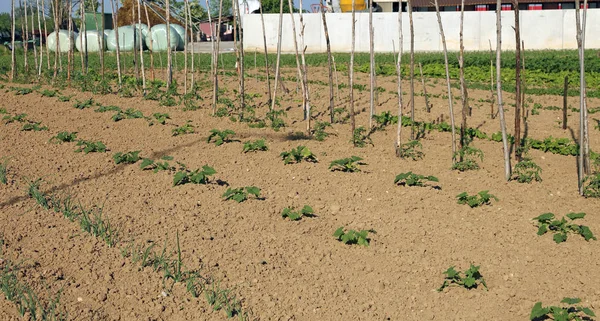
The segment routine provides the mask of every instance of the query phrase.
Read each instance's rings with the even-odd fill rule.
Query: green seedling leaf
[[[584,213],[570,213],[565,215],[571,220],[580,219],[584,218],[586,214]]]
[[[363,159],[355,155],[350,157],[351,158],[347,158],[335,160],[330,163],[329,168],[332,171],[355,172],[361,172],[359,165],[366,165],[366,163],[359,162]]]
[[[469,269],[462,273],[456,270],[454,266],[449,267],[445,272],[442,273],[446,275],[443,284],[436,291],[443,291],[444,288],[454,285],[462,287],[466,289],[472,289],[477,288],[479,284],[483,285],[487,291],[487,286],[483,277],[479,271],[479,266],[471,264]],[[464,276],[460,275],[464,273]]]
[[[559,301],[561,302],[559,303],[565,303],[569,305],[573,305],[581,302],[581,299],[577,298],[572,298],[566,297],[562,299],[564,300]]]
[[[542,235],[552,231],[553,235],[553,240],[558,244],[566,241],[569,233],[579,234],[587,241],[596,239],[589,227],[582,225],[572,224],[565,219],[565,217],[561,218],[560,220],[556,219],[553,213],[546,213],[532,219],[537,222],[538,230],[537,234]],[[582,219],[585,217],[585,213],[569,213],[565,216],[571,221],[578,219]]]
[[[334,233],[333,236],[340,241],[345,244],[355,244],[363,246],[369,246],[370,240],[368,237],[368,230],[362,230],[358,232],[354,230],[349,230],[345,233],[343,227],[339,227]]]
[[[318,162],[317,157],[306,147],[301,145],[296,148],[291,150],[288,152],[283,151],[280,155],[286,165],[288,164],[299,163],[303,161],[312,162]]]
[[[142,151],[131,151],[133,152],[129,152],[125,153],[119,152],[114,155],[113,156],[113,160],[114,160],[116,164],[127,163],[127,164],[131,164],[135,163],[140,160],[139,153]],[[142,166],[143,169],[146,166]]]

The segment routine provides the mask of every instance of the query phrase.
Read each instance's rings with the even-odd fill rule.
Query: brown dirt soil
[[[451,170],[450,133],[430,132],[421,140],[425,157],[422,161],[400,160],[394,154],[395,125],[372,135],[374,146],[352,148],[349,124],[334,124],[326,141],[305,140],[291,134],[305,129],[295,82],[285,82],[290,93],[282,98],[281,107],[289,111],[284,121],[290,126],[280,131],[249,128],[246,124],[210,116],[210,86],[203,88],[202,110],[185,112],[181,107],[160,107],[157,102],[114,95],[98,96],[69,89],[61,90],[79,100],[91,98],[100,104],[139,109],[148,116],[156,112],[168,112],[172,118],[164,125],[149,126],[144,119],[111,121],[112,114],[72,108],[73,102],[63,102],[35,93],[19,97],[8,91],[0,93],[0,105],[12,114],[26,113],[29,118],[49,127],[49,131],[23,132],[19,123],[0,125],[0,157],[9,156],[9,185],[0,185],[0,232],[4,238],[3,257],[24,262],[19,278],[43,297],[61,290],[61,303],[72,320],[225,320],[224,311],[213,312],[202,295],[196,299],[186,292],[183,284],[164,289],[162,275],[122,257],[119,250],[132,241],[141,244],[155,242],[158,251],[166,240],[172,250],[179,232],[184,266],[215,277],[242,299],[244,308],[260,320],[527,320],[535,301],[554,306],[564,297],[578,297],[598,312],[600,305],[599,243],[571,235],[566,243],[555,244],[550,235],[537,236],[531,218],[550,211],[560,216],[572,211],[588,213],[582,223],[600,234],[600,201],[577,196],[576,158],[530,150],[530,155],[543,170],[541,183],[523,184],[504,181],[501,143],[476,139],[473,144],[486,154],[480,170],[461,173]],[[26,179],[41,178],[44,192],[72,192],[85,206],[102,205],[112,224],[120,229],[122,240],[115,248],[82,231],[77,224],[50,210],[44,210],[27,196]],[[143,157],[157,158],[169,154],[192,170],[207,164],[218,170],[209,185],[187,185],[173,187],[173,174],[140,170],[138,165],[114,165],[113,153],[140,150]],[[578,137],[578,113],[570,112],[569,126],[575,133],[558,128],[562,111],[541,110],[539,115],[529,117],[528,137]],[[490,289],[468,290],[455,287],[436,292],[449,265],[465,271],[471,263],[479,265]],[[499,131],[499,120],[490,118],[487,91],[471,90],[473,113],[467,123],[489,134]],[[54,144],[47,141],[61,131],[77,131],[79,138],[104,142],[111,151],[104,153],[74,153],[75,143]],[[240,204],[220,198],[226,188],[216,183],[217,178],[235,187],[254,185],[262,189],[263,200],[251,199]],[[394,186],[394,175],[408,171],[439,177],[441,189]],[[356,229],[374,229],[369,247],[343,245],[331,235],[340,226]],[[487,189],[501,201],[473,209],[457,204],[455,196],[464,191],[472,194]],[[320,162],[284,165],[278,154],[304,144],[316,154]],[[328,162],[353,155],[362,156],[367,164],[360,173],[330,172]],[[387,90],[379,96],[378,112],[397,109],[394,77],[378,77],[378,84]],[[417,96],[416,120],[434,120],[447,113],[447,99],[432,98],[432,113],[425,113],[423,97]],[[312,83],[313,111],[327,121],[328,87]],[[262,95],[254,99],[257,117],[265,117],[266,84],[249,76],[246,91]],[[318,216],[294,222],[280,218],[283,207],[311,205]],[[211,128],[235,130],[238,141],[218,146],[205,141]],[[269,151],[242,154],[242,142],[265,137]],[[562,106],[561,96],[530,96],[529,108],[535,104]],[[20,320],[13,303],[0,299],[0,315],[7,320]],[[189,120],[196,128],[193,134],[172,137],[171,130]],[[225,76],[220,81],[232,100],[237,86],[236,78]],[[446,92],[443,80],[428,80],[428,92],[435,95]],[[357,110],[368,110],[368,90],[357,93]],[[326,69],[312,68],[309,79],[327,81]],[[514,109],[507,104],[506,120],[512,133]],[[591,130],[591,149],[596,149],[599,143],[598,130]],[[358,125],[368,125],[367,111],[356,116]],[[347,89],[341,89],[339,106],[347,107]],[[460,101],[455,101],[455,120],[460,121]],[[368,84],[368,75],[358,74],[358,82]],[[589,107],[600,106],[600,99],[589,99]],[[578,97],[569,97],[569,105],[578,107]],[[506,103],[513,103],[512,94],[505,93]],[[340,82],[347,83],[347,76],[340,74]],[[421,93],[420,82],[415,82],[416,92]],[[404,142],[410,129],[403,128]],[[285,75],[295,76],[292,68]]]

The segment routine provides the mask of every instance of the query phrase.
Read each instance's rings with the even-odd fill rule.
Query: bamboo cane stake
[[[502,96],[501,64],[501,45],[502,41],[501,34],[501,0],[497,0],[497,7],[496,11],[497,21],[497,35],[496,58],[497,93],[498,105],[498,110],[500,118],[500,124],[502,135],[504,157],[505,173],[505,178],[508,182],[511,176],[510,153],[508,143],[506,130],[506,126]]]

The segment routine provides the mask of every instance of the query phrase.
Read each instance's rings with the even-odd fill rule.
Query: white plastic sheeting
[[[170,25],[177,33],[179,37],[179,42],[177,46],[177,50],[183,50],[185,45],[185,38],[186,40],[185,33],[185,29],[181,25],[175,24],[170,24]]]
[[[156,52],[159,51],[167,51],[168,46],[172,50],[176,50],[179,44],[180,38],[175,28],[171,26],[169,31],[170,33],[170,41],[171,42],[167,43],[167,29],[166,24],[160,24],[152,27],[147,35],[146,40],[146,44],[149,49]]]
[[[58,43],[59,49],[58,47],[59,52],[64,53],[68,52],[74,48],[74,39],[75,35],[72,31],[70,35],[68,30],[59,30],[58,35]],[[52,31],[47,37],[47,46],[50,51],[56,51],[57,41],[57,33]]]
[[[136,48],[139,48],[139,37],[136,37],[135,30],[132,26],[124,26],[118,28],[119,43],[119,47],[120,51],[132,51]],[[107,47],[109,51],[116,51],[117,42],[116,37],[116,30],[113,30],[107,37],[106,41],[107,43]]]
[[[98,52],[102,49],[99,45],[106,49],[106,40],[103,32],[99,33],[100,32],[93,30],[89,30],[91,31],[82,32],[78,35],[75,41],[75,46],[78,51],[84,51],[86,47],[86,33],[87,35],[87,52]]]

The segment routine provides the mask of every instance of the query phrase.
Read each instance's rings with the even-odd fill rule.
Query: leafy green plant
[[[332,171],[337,171],[335,170],[346,172],[361,172],[359,165],[366,165],[366,163],[360,162],[363,158],[356,156],[350,156],[352,157],[335,160],[330,163],[329,168]]]
[[[50,90],[46,89],[41,91],[40,92],[41,96],[44,97],[54,97],[58,95],[60,93],[56,90]]]
[[[69,102],[74,95],[62,95],[58,97],[58,101],[61,102]]]
[[[5,124],[7,124],[15,122],[25,122],[27,114],[22,113],[14,116],[7,115],[2,118],[4,120]]]
[[[154,173],[156,173],[163,170],[170,171],[175,171],[175,167],[171,166],[167,161],[173,160],[173,156],[170,156],[166,155],[162,157],[157,161],[147,158],[142,159],[140,166],[141,170],[153,170]],[[159,161],[161,160],[165,162],[163,162]],[[186,168],[184,167],[182,166],[182,168]]]
[[[210,134],[207,139],[207,141],[209,144],[214,137],[214,142],[216,146],[219,146],[225,143],[228,143],[232,141],[230,137],[231,136],[235,135],[235,132],[231,130],[227,129],[222,131],[216,129],[212,129],[211,131],[210,129]]]
[[[60,132],[55,136],[53,136],[50,140],[50,142],[58,143],[69,142],[74,142],[77,138],[77,132],[69,132],[63,131],[65,132]]]
[[[8,114],[8,112],[6,108],[2,107],[0,107],[0,114]]]
[[[413,160],[414,161],[422,159],[424,157],[424,153],[416,148],[422,149],[422,144],[417,140],[413,140],[408,142],[401,145],[400,148],[399,154],[398,156],[402,158],[409,158]]]
[[[127,164],[133,164],[140,160],[139,154],[141,151],[137,150],[139,151],[133,151],[125,153],[121,152],[115,153],[117,154],[113,155],[113,160],[114,160],[116,164],[126,163]]]
[[[580,235],[587,241],[592,240],[590,239],[596,240],[596,238],[588,227],[583,225],[573,224],[571,223],[575,220],[585,218],[585,213],[570,213],[565,215],[570,221],[569,223],[564,216],[561,220],[555,219],[554,213],[546,213],[532,219],[537,222],[538,230],[537,235],[543,235],[550,231],[550,232],[554,234],[553,239],[557,244],[566,241],[568,233],[572,233]]]
[[[158,123],[162,125],[165,125],[167,120],[170,119],[171,119],[168,113],[155,113],[154,112],[153,117],[156,121]],[[153,124],[153,122],[150,123]]]
[[[3,157],[1,158],[0,159],[0,184],[2,184],[6,185],[8,181],[7,177],[8,173],[8,166],[9,158],[7,157]]]
[[[356,231],[351,229],[345,232],[344,231],[344,227],[342,226],[337,229],[334,233],[333,236],[338,240],[345,244],[356,244],[364,246],[369,246],[370,242],[370,238],[368,237],[369,231],[367,230]]]
[[[92,141],[78,140],[76,146],[79,148],[74,152],[83,152],[87,154],[91,152],[100,152],[102,153],[107,151],[107,147],[106,146],[103,142],[99,141],[94,142]]]
[[[172,129],[172,136],[178,136],[180,135],[194,133],[194,127],[189,121],[184,125],[180,126],[176,128]]]
[[[467,204],[472,208],[477,207],[483,205],[490,205],[492,199],[499,201],[497,197],[493,195],[488,193],[490,191],[484,190],[475,195],[469,195],[465,192],[461,193],[456,196],[458,200],[458,204]]]
[[[352,142],[355,147],[364,147],[368,144],[373,145],[372,139],[370,137],[370,133],[368,133],[366,129],[362,126],[359,126],[359,127],[355,129],[353,133]]]
[[[540,174],[542,170],[531,158],[525,157],[519,162],[515,165],[512,179],[516,180],[520,183],[530,183],[535,180],[536,182],[542,181]]]
[[[47,131],[49,127],[45,126],[40,126],[41,123],[39,122],[29,122],[25,124],[24,124],[21,130],[24,131]]]
[[[311,217],[314,216],[314,210],[309,205],[305,205],[301,210],[297,211],[296,211],[292,208],[284,208],[281,214],[284,219],[288,218],[293,221],[300,220],[303,216],[307,217]]]
[[[10,89],[14,91],[15,95],[25,95],[29,94],[33,92],[33,90],[32,88],[18,87],[11,87]]]
[[[472,289],[477,288],[480,284],[484,286],[486,290],[488,289],[485,281],[483,277],[479,271],[480,266],[475,266],[471,264],[469,269],[464,272],[464,276],[461,275],[461,272],[455,270],[454,266],[449,267],[444,273],[446,275],[443,284],[436,290],[439,292],[443,291],[447,287],[454,285],[468,289]]]
[[[27,182],[28,186],[28,195],[33,199],[41,206],[45,209],[49,209],[50,208],[49,201],[48,197],[40,190],[40,186],[43,181],[40,177],[34,181],[29,181]]]
[[[299,163],[304,160],[310,162],[318,162],[317,157],[305,146],[300,145],[293,149],[288,152],[283,151],[280,155],[284,162],[284,164],[288,164]]]
[[[553,306],[543,307],[541,302],[535,303],[530,314],[530,320],[535,321],[550,319],[558,321],[569,321],[592,320],[591,318],[596,316],[594,312],[590,308],[577,305],[582,301],[578,298],[563,298],[560,303],[568,305],[567,307]]]
[[[76,103],[73,106],[74,108],[82,110],[86,108],[89,108],[94,105],[94,99],[92,98],[82,101],[80,101],[76,99]]]
[[[174,174],[173,186],[183,185],[187,183],[200,184],[208,184],[210,175],[211,176],[217,173],[211,166],[205,165],[201,169],[197,169],[193,171],[190,171],[186,169],[183,169]]]
[[[418,186],[422,187],[425,186],[423,181],[439,182],[438,178],[431,176],[426,176],[413,173],[410,171],[405,173],[401,173],[397,175],[394,181],[395,184],[409,186]]]
[[[583,192],[583,196],[587,198],[600,198],[600,174],[595,174],[597,175],[590,175],[584,178],[583,185],[584,183]]]
[[[124,111],[119,111],[114,115],[112,116],[112,120],[116,122],[125,119],[135,119],[144,118],[144,116],[142,112],[133,108],[129,108]]]
[[[250,195],[254,195],[258,199],[260,199],[260,188],[253,186],[245,186],[247,187],[233,188],[228,188],[222,196],[225,200],[233,200],[239,203],[243,202],[243,201],[247,200]]]
[[[273,130],[278,131],[282,128],[287,126],[286,125],[284,121],[281,117],[286,115],[286,112],[283,110],[273,110],[268,112],[267,111],[266,118],[271,122],[270,126]]]
[[[376,124],[375,129],[378,130],[382,130],[386,127],[390,125],[395,124],[398,122],[398,116],[394,116],[390,111],[385,111],[378,115],[376,114],[373,115],[373,120],[375,120]]]
[[[544,152],[550,152],[554,154],[565,155],[577,156],[579,153],[579,145],[571,140],[567,138],[554,138],[551,136],[543,140],[527,139],[526,142],[531,148],[536,149],[542,150]]]
[[[266,144],[264,139],[257,139],[259,140],[252,141],[248,141],[244,143],[242,152],[246,153],[251,152],[262,151],[266,151],[268,150],[268,146]]]
[[[313,135],[314,135],[315,140],[320,141],[324,141],[327,137],[331,135],[331,134],[325,131],[328,127],[332,129],[332,125],[328,122],[326,122],[316,121],[314,127]]]
[[[120,112],[123,110],[119,107],[111,105],[107,106],[101,106],[93,111],[95,112],[102,113],[111,111]]]
[[[484,154],[480,149],[472,147],[467,145],[457,151],[454,155],[455,159],[458,156],[459,161],[455,162],[452,167],[453,170],[465,171],[470,170],[476,170],[480,168],[476,160],[478,158],[483,161]]]

